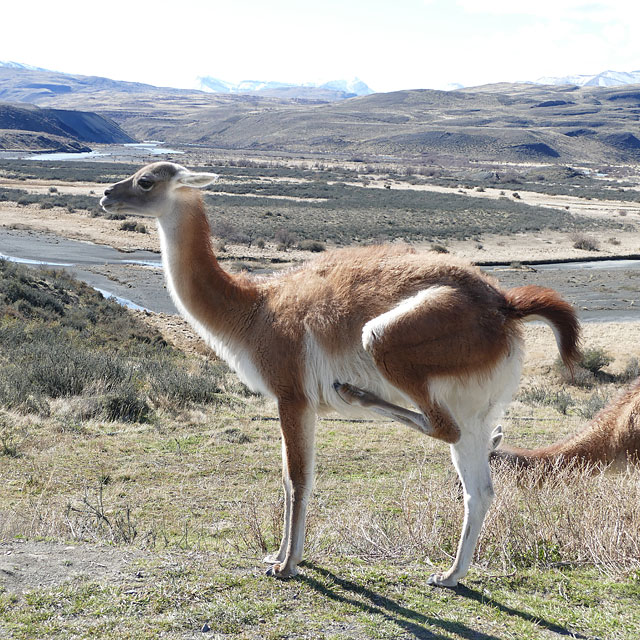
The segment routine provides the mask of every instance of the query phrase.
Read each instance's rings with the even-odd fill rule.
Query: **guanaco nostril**
[[[105,188],[104,194],[105,196],[109,196],[112,193],[113,189],[114,188],[110,187],[106,189]]]

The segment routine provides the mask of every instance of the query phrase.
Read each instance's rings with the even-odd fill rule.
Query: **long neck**
[[[257,289],[243,277],[235,277],[225,272],[220,266],[212,249],[210,230],[200,193],[193,189],[183,188],[177,193],[175,206],[172,212],[158,219],[164,268],[169,290],[180,311],[187,314],[207,331],[218,337],[238,337],[246,327],[258,297]]]

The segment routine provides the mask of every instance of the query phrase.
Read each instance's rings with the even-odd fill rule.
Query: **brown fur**
[[[178,305],[194,324],[248,380],[253,379],[277,400],[283,439],[283,482],[285,490],[285,532],[279,553],[269,558],[272,576],[287,577],[295,575],[301,557],[305,509],[310,489],[313,464],[313,429],[315,414],[324,403],[338,407],[345,398],[331,387],[329,403],[325,386],[318,392],[326,395],[312,400],[313,390],[307,384],[309,349],[325,362],[356,358],[365,363],[370,381],[386,379],[385,392],[396,389],[417,404],[422,414],[404,410],[371,393],[351,389],[372,406],[396,407],[409,426],[418,418],[418,429],[451,444],[461,439],[461,427],[431,395],[430,385],[439,380],[467,380],[489,378],[497,364],[506,358],[520,334],[521,319],[532,313],[549,319],[560,337],[561,357],[571,364],[577,352],[578,329],[572,309],[553,291],[529,286],[505,294],[491,278],[467,262],[430,253],[419,254],[405,247],[389,246],[344,249],[330,252],[297,269],[268,278],[235,277],[221,270],[212,250],[210,232],[200,193],[185,186],[204,186],[210,174],[196,174],[172,163],[155,163],[108,189],[102,201],[104,207],[159,217],[167,279]],[[455,565],[447,574],[435,576],[433,584],[450,586],[466,573],[484,515],[473,502],[471,525],[465,502],[465,527]],[[487,508],[492,495],[490,477],[477,486],[471,482],[469,497]],[[389,318],[363,349],[363,328],[387,313]],[[486,464],[485,441],[469,454]],[[414,300],[405,313],[394,315],[396,306]]]
[[[640,379],[630,388],[598,413],[580,432],[554,444],[536,449],[526,449],[504,445],[492,452],[491,456],[522,468],[537,465],[544,465],[550,468],[560,465],[585,465],[595,469],[607,467],[624,468],[629,464],[640,465]]]

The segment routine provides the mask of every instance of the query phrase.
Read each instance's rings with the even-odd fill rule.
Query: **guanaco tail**
[[[315,417],[333,411],[348,416],[383,416],[447,443],[464,489],[464,522],[455,560],[447,571],[430,576],[429,584],[452,587],[466,575],[493,492],[489,458],[492,428],[519,384],[522,356],[522,321],[541,318],[553,328],[562,359],[571,367],[578,355],[579,328],[573,309],[552,290],[530,285],[506,291],[468,262],[430,252],[420,254],[406,247],[380,246],[332,250],[296,269],[268,277],[233,276],[221,268],[213,252],[209,225],[199,190],[218,178],[215,174],[193,172],[177,164],[162,162],[145,166],[130,177],[108,188],[100,202],[106,211],[156,217],[158,224],[166,282],[178,309],[248,387],[276,400],[280,419],[285,503],[283,538],[279,550],[265,558],[269,575],[284,578],[296,575],[303,551],[306,511],[313,479]]]

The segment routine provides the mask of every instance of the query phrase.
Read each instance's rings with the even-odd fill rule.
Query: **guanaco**
[[[522,360],[521,321],[541,318],[553,328],[562,359],[571,367],[578,355],[579,328],[573,309],[552,290],[534,286],[502,291],[497,284],[468,262],[428,252],[420,254],[404,246],[375,246],[332,250],[296,269],[266,277],[227,274],[220,266],[213,252],[210,229],[199,190],[217,179],[216,174],[195,172],[168,161],[146,166],[106,190],[100,204],[107,211],[156,217],[167,284],[177,308],[248,387],[277,401],[282,437],[283,482],[285,499],[283,539],[278,552],[265,558],[269,575],[284,578],[296,576],[303,551],[305,516],[313,479],[315,417],[333,411],[349,416],[384,416],[450,444],[452,457],[464,489],[464,522],[455,560],[449,571],[432,574],[428,584],[452,587],[467,573],[486,512],[494,498],[489,460],[492,427],[518,386]]]
[[[640,379],[603,409],[578,433],[552,445],[534,449],[525,449],[501,444],[502,436],[501,427],[494,431],[494,446],[498,447],[491,454],[492,458],[497,458],[522,468],[537,465],[544,465],[554,467],[571,465],[586,466],[594,470],[603,469],[618,470],[640,465]]]

